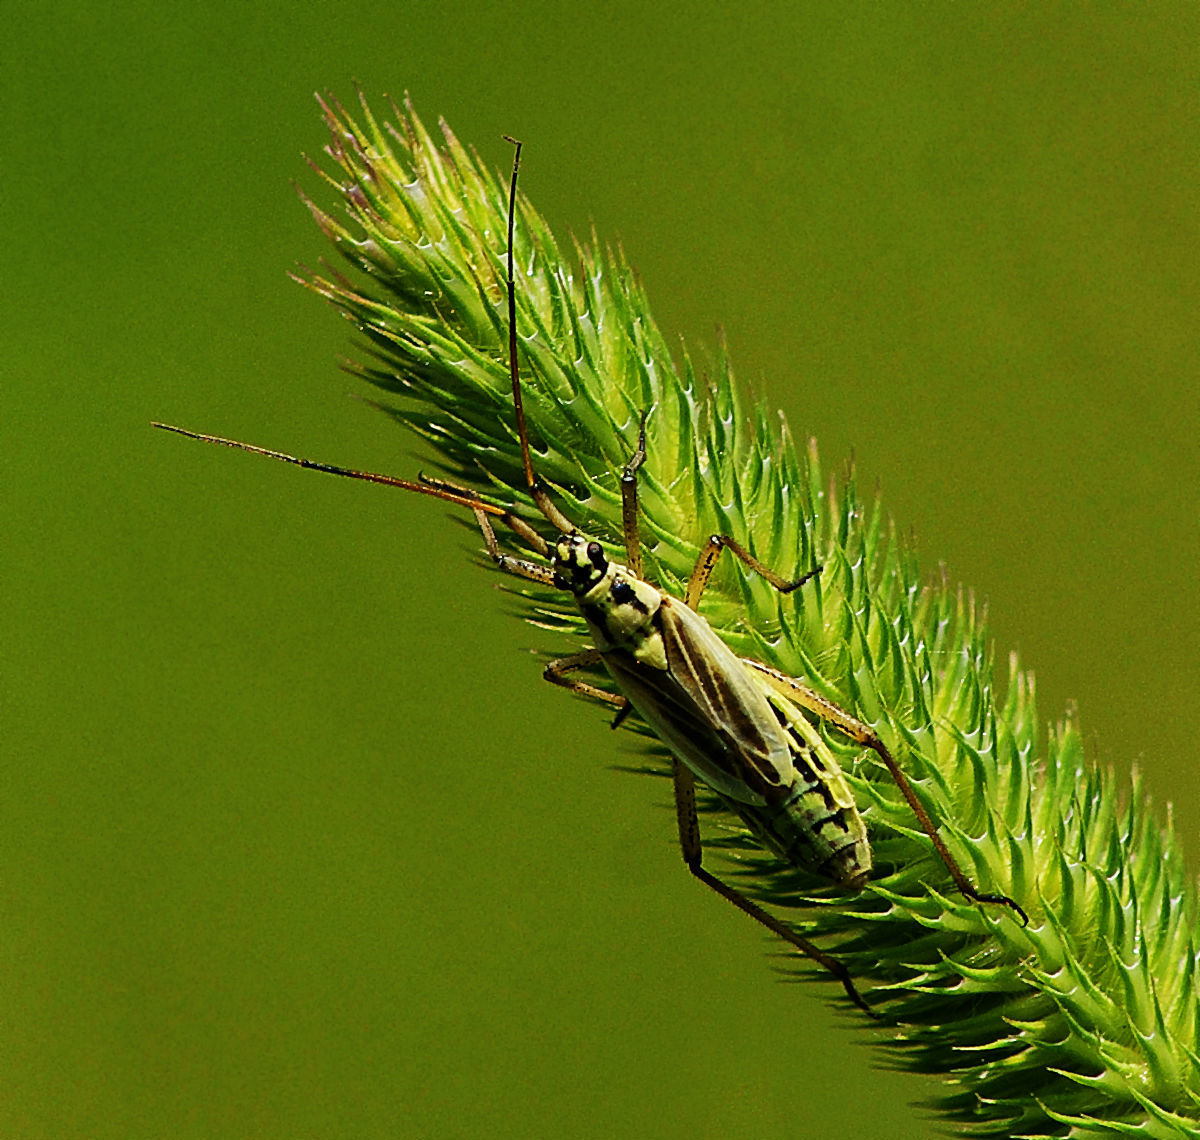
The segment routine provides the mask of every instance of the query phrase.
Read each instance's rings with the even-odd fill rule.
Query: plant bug
[[[855,890],[865,883],[871,868],[871,850],[864,824],[840,768],[808,713],[881,758],[960,891],[975,902],[1004,905],[1026,922],[1024,910],[1006,895],[981,893],[961,871],[886,745],[873,729],[804,684],[764,664],[737,656],[696,610],[720,556],[725,549],[782,593],[792,593],[820,571],[819,565],[793,581],[781,578],[729,535],[710,535],[699,554],[681,600],[645,581],[639,527],[637,471],[646,458],[646,413],[641,418],[637,446],[620,476],[625,564],[610,559],[599,542],[580,531],[560,510],[534,471],[521,384],[516,319],[513,241],[521,144],[511,139],[515,152],[508,197],[506,272],[509,368],[513,407],[527,493],[556,536],[548,540],[525,519],[461,486],[435,479],[408,480],[311,461],[253,445],[159,423],[156,427],[332,474],[397,487],[471,509],[489,554],[501,571],[572,595],[589,630],[593,647],[547,664],[543,675],[553,683],[615,707],[614,728],[633,710],[642,717],[671,753],[679,841],[686,866],[696,878],[836,976],[855,1005],[874,1016],[844,966],[704,867],[694,790],[697,777],[713,790],[771,850],[793,863]],[[501,549],[493,519],[510,529],[540,561],[515,556]],[[609,671],[619,695],[572,675],[598,665]]]

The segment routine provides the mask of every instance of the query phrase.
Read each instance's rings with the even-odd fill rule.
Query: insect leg
[[[1023,925],[1028,926],[1028,916],[1021,906],[1006,895],[980,892],[963,872],[940,836],[930,816],[915,794],[905,774],[880,737],[867,725],[802,683],[768,666],[750,659],[743,659],[746,664],[761,674],[769,685],[798,705],[838,728],[856,742],[875,751],[888,769],[901,793],[924,830],[961,893],[976,903],[991,903],[1008,907],[1020,918]]]
[[[689,608],[695,609],[723,549],[728,549],[746,565],[766,579],[770,584],[782,593],[790,593],[821,571],[822,567],[818,565],[797,579],[789,580],[783,578],[758,560],[734,539],[728,536],[714,534],[709,537],[696,562],[685,593],[685,601]]]
[[[500,570],[513,575],[548,586],[555,586],[554,573],[550,568],[501,552],[494,530],[484,509],[485,504],[477,502],[471,505],[489,554]],[[508,512],[502,512],[501,517],[508,521]]]
[[[600,664],[602,660],[600,652],[594,648],[567,657],[551,661],[546,665],[543,675],[545,680],[576,693],[610,704],[619,710],[618,716],[630,706],[628,700],[592,684],[567,676],[574,670]]]
[[[684,861],[691,874],[742,911],[822,966],[841,982],[850,1000],[871,1017],[879,1018],[858,991],[846,968],[839,962],[796,933],[745,896],[710,873],[702,865],[702,847],[695,803],[694,777],[690,769],[676,758],[673,762],[674,791],[680,842]]]

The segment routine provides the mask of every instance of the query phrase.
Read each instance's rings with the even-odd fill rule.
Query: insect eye
[[[593,541],[588,543],[586,552],[589,560],[597,570],[603,572],[607,567],[607,561],[604,555],[602,547],[598,542]]]

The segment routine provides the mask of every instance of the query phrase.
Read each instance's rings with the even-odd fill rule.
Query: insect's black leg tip
[[[882,1021],[883,1017],[865,1000],[849,978],[840,978],[847,996],[855,1006],[873,1020]]]
[[[851,995],[851,997],[857,1007],[872,1020],[879,1022],[883,1021],[883,1016],[872,1008],[861,996],[856,993]]]
[[[882,1020],[882,1016],[874,1010],[858,990],[851,976],[844,966],[834,961],[825,960],[821,962],[842,985],[845,991],[846,995],[855,1006],[874,1020]]]
[[[646,460],[646,436],[645,429],[649,410],[643,410],[640,414],[637,447],[622,471],[621,482],[625,485],[636,483],[636,473]]]
[[[823,569],[823,564],[819,564],[797,579],[784,584],[778,588],[780,593],[789,594],[802,586],[810,580],[820,574]]]
[[[984,904],[991,904],[1003,906],[1014,912],[1020,920],[1023,927],[1027,928],[1029,924],[1029,919],[1027,914],[1021,906],[1014,900],[1006,895],[996,894],[974,893],[974,901]]]

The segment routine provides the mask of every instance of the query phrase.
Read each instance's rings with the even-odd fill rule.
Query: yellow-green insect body
[[[573,592],[600,657],[620,690],[671,752],[722,799],[774,851],[789,861],[854,889],[864,884],[872,862],[865,826],[837,762],[819,734],[789,699],[769,689],[692,608],[633,575],[628,568],[606,557],[600,544],[576,532],[558,539],[552,561],[556,584]]]

